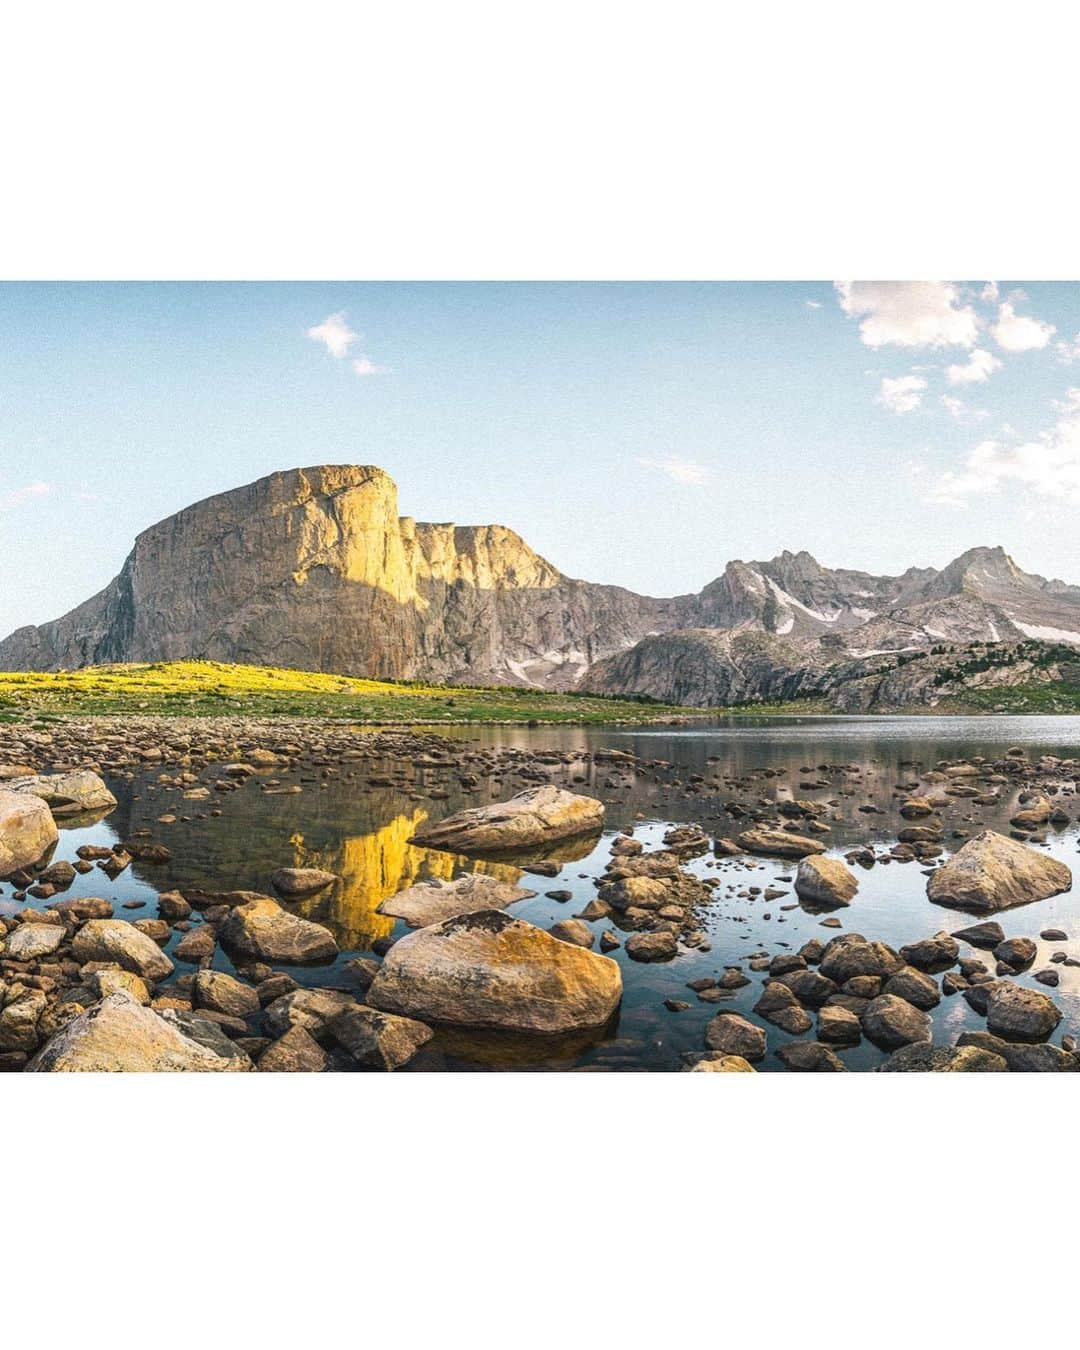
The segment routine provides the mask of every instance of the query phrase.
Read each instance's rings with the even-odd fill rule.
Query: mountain
[[[1080,587],[1024,573],[1001,548],[973,548],[943,569],[912,568],[897,577],[824,567],[807,552],[785,552],[766,562],[733,561],[698,594],[659,599],[567,577],[503,525],[426,524],[398,515],[397,488],[376,466],[330,465],[281,472],[195,504],[142,532],[118,576],[101,592],[56,621],[18,630],[0,643],[0,668],[46,670],[112,662],[200,658],[279,665],[385,678],[528,685],[642,695],[702,706],[752,699],[823,695],[839,705],[846,698],[866,699],[869,679],[899,697],[928,702],[956,668],[974,679],[985,649],[999,652],[989,663],[1012,673],[1057,670],[1054,659],[1027,649],[1080,643]],[[956,648],[973,651],[957,663]]]
[[[118,577],[96,595],[59,620],[18,630],[0,644],[0,668],[46,670],[112,662],[202,658],[297,667],[384,678],[569,686],[596,660],[632,645],[646,633],[690,622],[692,610],[680,600],[652,600],[613,586],[593,585],[567,578],[503,526],[428,525],[398,515],[396,486],[382,470],[371,466],[319,466],[275,474],[191,506],[140,534]]]

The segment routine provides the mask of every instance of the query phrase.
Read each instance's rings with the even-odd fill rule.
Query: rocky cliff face
[[[823,566],[807,553],[784,553],[766,562],[733,561],[700,594],[661,599],[567,578],[506,527],[419,523],[398,515],[397,487],[378,467],[345,465],[284,471],[193,505],[140,534],[119,575],[103,591],[57,621],[19,630],[0,644],[0,668],[46,670],[112,662],[201,658],[276,665],[385,678],[422,678],[451,683],[506,683],[649,694],[665,701],[704,706],[751,700],[826,695],[833,699],[930,698],[934,685],[933,661],[903,675],[912,656],[934,658],[934,647],[970,644],[1022,644],[1026,639],[1080,645],[1080,588],[1024,573],[1002,549],[974,548],[942,570],[912,568],[897,578]],[[892,682],[871,695],[866,679],[886,679]]]
[[[593,585],[565,577],[507,528],[424,524],[398,516],[396,485],[381,469],[364,466],[322,466],[276,474],[196,504],[141,533],[118,578],[96,596],[53,623],[21,629],[0,644],[0,668],[45,670],[116,661],[145,661],[192,658],[271,664],[376,677],[571,685],[590,663],[632,644],[652,629],[675,627],[685,619],[683,602],[647,599],[617,587]]]

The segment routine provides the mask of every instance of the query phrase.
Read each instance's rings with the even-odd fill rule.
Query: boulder
[[[408,841],[412,844],[467,854],[506,852],[531,849],[560,840],[599,832],[603,826],[604,806],[598,800],[547,784],[522,791],[506,802],[465,810],[423,827]]]
[[[317,964],[332,960],[338,953],[338,944],[329,929],[290,913],[270,897],[256,895],[250,900],[233,908],[219,930],[219,942],[232,957],[292,965]]]
[[[630,958],[636,961],[645,963],[671,960],[677,953],[678,946],[675,934],[664,930],[652,932],[641,932],[632,934],[625,942],[625,951]]]
[[[590,948],[594,945],[595,937],[587,923],[580,919],[572,918],[555,922],[548,931],[559,940],[577,945],[584,948]]]
[[[298,1025],[290,1028],[277,1040],[264,1050],[257,1063],[259,1072],[299,1072],[312,1073],[325,1071],[328,1063],[328,1054],[304,1027]]]
[[[878,1072],[1008,1072],[1009,1066],[1003,1057],[973,1045],[959,1045],[955,1047],[944,1047],[921,1043],[912,1043],[895,1050],[885,1062],[878,1067]]]
[[[191,1039],[153,1010],[142,1006],[124,992],[116,992],[82,1013],[54,1034],[27,1067],[27,1072],[232,1072],[250,1070],[251,1064],[246,1056],[223,1057]]]
[[[959,953],[958,945],[954,937],[942,930],[935,935],[901,947],[899,955],[908,965],[924,971],[939,971],[950,967],[957,961]]]
[[[945,863],[931,873],[927,885],[928,896],[933,903],[976,913],[989,913],[1048,898],[1071,888],[1072,876],[1068,866],[1024,844],[991,830],[985,830],[969,840]]]
[[[726,1073],[730,1072],[755,1073],[753,1066],[742,1056],[719,1053],[705,1053],[687,1066],[687,1071],[702,1073]]]
[[[861,1040],[861,1026],[859,1018],[851,1011],[841,1006],[833,1005],[825,1005],[818,1013],[817,1033],[819,1041],[838,1045],[855,1045]]]
[[[411,928],[420,928],[481,909],[502,910],[520,900],[532,897],[537,893],[482,873],[470,873],[450,882],[434,881],[417,883],[380,903],[377,913],[404,920]]]
[[[357,1006],[355,997],[343,990],[298,988],[269,1002],[265,1009],[267,1030],[274,1036],[282,1036],[291,1026],[301,1026],[316,1036],[321,1036],[337,1016]]]
[[[1060,1047],[1044,1043],[1017,1043],[1000,1038],[987,1031],[971,1031],[962,1032],[957,1041],[957,1046],[973,1046],[1001,1057],[1012,1072],[1080,1072],[1080,1061]]]
[[[988,921],[956,931],[952,934],[953,938],[966,942],[971,945],[981,949],[992,949],[1001,943],[1005,937],[1004,931],[1000,924],[995,921]]]
[[[866,940],[860,933],[842,934],[831,941],[826,947],[819,964],[820,973],[840,985],[857,976],[873,976],[888,977],[900,969],[904,963],[893,949],[883,942]]]
[[[858,882],[853,872],[839,859],[823,856],[804,857],[798,867],[795,882],[795,891],[799,898],[816,906],[831,907],[848,905],[858,890]]]
[[[767,1036],[765,1031],[738,1013],[725,1011],[716,1015],[705,1027],[705,1043],[707,1048],[731,1055],[738,1055],[752,1064],[764,1058],[767,1046]]]
[[[615,961],[556,939],[541,929],[499,911],[488,910],[451,919],[407,935],[391,947],[366,996],[369,1005],[427,1022],[552,1034],[603,1026],[618,1006],[622,993],[621,970]]]
[[[862,1016],[861,1023],[864,1034],[875,1044],[884,1049],[894,1049],[907,1044],[921,1042],[931,1042],[931,1022],[929,1016],[903,998],[890,994],[883,994],[872,1000]]]
[[[270,878],[271,884],[280,895],[290,899],[308,897],[325,889],[339,879],[337,874],[319,869],[283,867],[273,872]]]
[[[433,1038],[434,1033],[431,1028],[416,1020],[387,1013],[367,1007],[357,1007],[341,1014],[329,1024],[329,1033],[363,1068],[392,1071],[407,1063],[421,1047]]]
[[[987,1026],[990,1031],[1006,1040],[1038,1042],[1046,1040],[1062,1019],[1062,1012],[1049,996],[1014,983],[1010,980],[1000,980],[987,987]]]
[[[68,932],[62,924],[24,923],[7,935],[6,940],[0,939],[0,953],[5,959],[19,961],[31,961],[53,954],[66,938]]]
[[[993,949],[993,954],[996,959],[1017,970],[1021,970],[1033,963],[1038,953],[1038,948],[1033,940],[1023,937],[1017,937],[1004,940]]]
[[[813,854],[823,854],[826,846],[819,841],[795,834],[779,828],[769,827],[754,827],[737,835],[738,844],[745,850],[752,853],[789,858],[801,858]]]
[[[78,930],[72,942],[72,955],[81,965],[90,962],[105,962],[114,963],[152,983],[166,979],[174,969],[173,963],[150,937],[141,932],[130,922],[114,919],[90,919]]]
[[[778,1048],[775,1054],[790,1072],[847,1072],[846,1067],[830,1047],[817,1041],[794,1041]]]
[[[243,1019],[251,1016],[260,1011],[260,1000],[256,989],[221,971],[205,970],[195,975],[192,987],[192,999],[195,1009],[207,1009]]]
[[[61,817],[90,812],[111,811],[117,804],[116,799],[98,774],[90,770],[83,769],[62,773],[34,775],[9,780],[4,784],[8,790],[31,795],[46,802],[54,816]]]
[[[925,1011],[937,1006],[941,1000],[941,991],[935,980],[928,975],[910,966],[901,969],[888,978],[883,988],[883,993],[897,996]]]
[[[36,796],[13,792],[6,788],[0,789],[0,879],[38,861],[58,840],[58,832],[53,816],[44,800]]]

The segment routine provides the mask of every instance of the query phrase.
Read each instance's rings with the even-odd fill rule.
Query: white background
[[[10,278],[586,278],[1077,277],[1075,36],[1065,6],[1044,4],[663,4],[122,4],[7,6],[0,21],[0,273]],[[525,1346],[707,1342],[888,1345],[965,1335],[990,1346],[1041,1334],[1068,1311],[1069,1230],[1078,1194],[1070,1144],[1078,1080],[1034,1077],[788,1076],[400,1076],[286,1079],[2,1079],[5,1335],[81,1345],[310,1344]]]

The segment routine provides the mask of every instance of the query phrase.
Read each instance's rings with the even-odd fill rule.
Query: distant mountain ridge
[[[567,577],[503,525],[426,524],[399,515],[395,483],[375,466],[326,465],[280,472],[192,505],[141,533],[118,576],[102,591],[56,621],[18,630],[0,643],[0,669],[48,670],[111,662],[199,658],[288,666],[386,678],[421,678],[453,683],[498,683],[648,694],[670,701],[717,702],[720,690],[750,698],[777,685],[834,683],[839,672],[948,644],[1021,644],[1028,640],[1080,646],[1080,587],[1026,573],[1000,548],[973,548],[942,569],[912,567],[898,577],[824,567],[807,552],[785,552],[765,562],[733,561],[698,594],[659,598]],[[695,663],[701,677],[687,680],[677,674]]]

